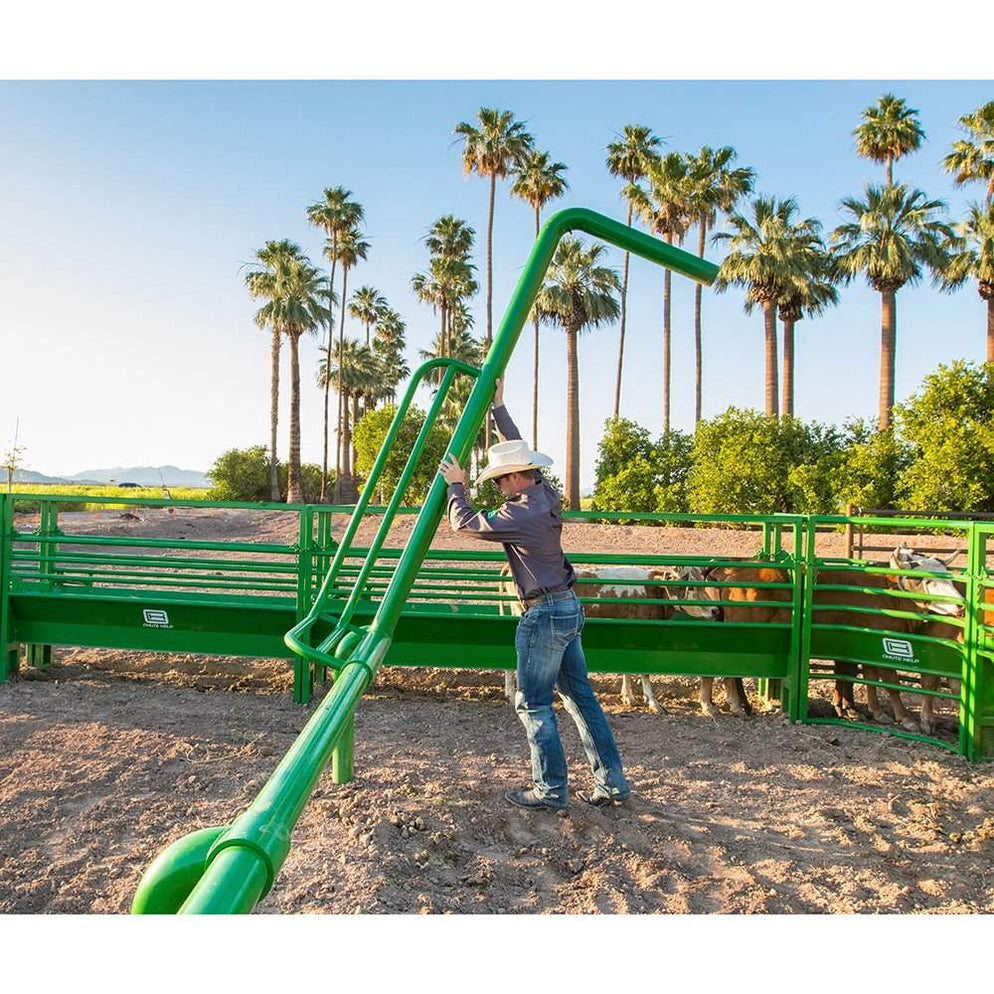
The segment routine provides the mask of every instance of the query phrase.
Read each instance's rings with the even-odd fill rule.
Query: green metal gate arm
[[[206,867],[179,910],[183,913],[216,913],[249,912],[269,890],[288,853],[291,833],[309,796],[340,738],[350,730],[356,704],[387,654],[396,625],[442,515],[445,503],[446,481],[436,474],[413,531],[369,630],[348,632],[334,654],[344,664],[336,681],[254,802],[212,845],[205,861]],[[719,269],[714,265],[591,210],[576,208],[555,213],[541,230],[450,443],[450,451],[464,464],[494,395],[496,380],[503,375],[561,237],[571,231],[583,231],[703,283],[713,283]],[[287,643],[305,658],[314,658],[317,651],[294,636]],[[202,842],[188,844],[198,860],[202,854]],[[320,594],[327,594],[327,581]]]
[[[610,218],[584,208],[570,208],[555,213],[544,225],[539,234],[452,439],[450,450],[461,464],[465,463],[492,399],[497,379],[502,377],[561,238],[571,231],[583,231],[703,283],[712,284],[719,274],[717,266]],[[391,637],[417,572],[436,530],[444,508],[446,485],[442,476],[436,476],[380,608],[371,626],[371,632],[386,640]]]

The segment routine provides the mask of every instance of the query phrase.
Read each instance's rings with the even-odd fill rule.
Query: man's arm
[[[500,406],[493,406],[493,412],[494,422],[502,441],[515,440],[521,439],[522,435],[513,421],[505,406],[501,402]]]
[[[456,482],[448,484],[448,517],[451,530],[486,541],[503,542],[521,542],[524,537],[520,527],[519,517],[524,508],[511,507],[506,504],[496,511],[479,512],[474,509],[467,499],[464,484]]]

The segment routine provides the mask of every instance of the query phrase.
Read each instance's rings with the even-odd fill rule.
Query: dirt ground
[[[994,771],[932,746],[838,726],[793,726],[752,698],[760,713],[749,719],[702,717],[692,680],[654,678],[664,715],[621,705],[617,677],[593,678],[615,731],[635,796],[626,806],[599,812],[574,799],[566,815],[515,810],[502,799],[504,790],[528,784],[525,733],[501,693],[499,674],[386,668],[360,704],[356,724],[356,780],[337,787],[325,773],[296,828],[293,848],[261,912],[611,913],[994,912]],[[250,802],[310,713],[290,702],[290,666],[282,661],[62,648],[46,672],[30,671],[0,687],[0,912],[126,912],[143,870],[166,844],[194,829],[228,822]],[[217,537],[293,542],[293,526],[281,516],[201,510],[190,514],[141,513],[137,523],[113,513],[77,519],[66,530]],[[629,528],[577,524],[567,528],[566,549],[719,552],[748,555],[756,551],[756,535],[706,530]],[[573,791],[590,783],[576,731],[560,711]],[[453,547],[454,537],[444,532],[437,547]]]

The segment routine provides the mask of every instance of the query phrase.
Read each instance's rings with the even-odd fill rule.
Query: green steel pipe
[[[343,669],[332,687],[254,801],[211,846],[205,871],[182,906],[181,913],[248,913],[269,890],[289,851],[291,833],[312,790],[328,761],[340,735],[345,731],[360,697],[372,676],[366,664],[352,663]]]
[[[415,371],[399,405],[344,534],[337,548],[330,568],[308,614],[285,635],[285,643],[295,654],[334,667],[334,658],[307,645],[301,637],[311,629],[325,608],[331,590],[345,559],[350,556],[351,543],[369,503],[418,386],[429,372],[437,368],[445,368],[477,376],[478,370],[454,359],[441,358],[425,362]],[[403,494],[405,480],[409,480],[413,470],[410,459],[397,489]],[[431,424],[427,417],[418,441],[426,441]],[[397,509],[401,499],[396,496],[387,506]]]
[[[435,423],[457,371],[451,364],[447,369],[407,461],[403,472],[374,538],[367,552],[366,558],[353,585],[353,589],[341,612],[339,626],[347,626],[364,589],[368,578],[393,523],[394,515],[417,467],[418,460],[427,443]]]
[[[133,899],[131,910],[132,914],[172,914],[177,913],[206,868],[208,855],[214,842],[227,830],[227,826],[216,826],[191,833],[177,840],[161,852],[145,872]]]
[[[207,868],[181,910],[200,913],[248,911],[267,893],[288,852],[292,830],[335,745],[352,720],[356,704],[385,657],[400,613],[442,515],[445,493],[444,479],[436,475],[391,583],[373,621],[328,693],[252,805],[210,849]],[[467,457],[493,396],[496,380],[503,374],[560,238],[569,231],[581,230],[705,283],[714,282],[718,267],[592,211],[577,208],[558,212],[549,219],[540,233],[449,446],[461,464]],[[357,504],[348,541],[344,541],[317,600],[329,590],[359,521],[360,509]],[[320,654],[288,633],[287,644],[305,659],[312,660]],[[377,460],[377,467],[383,463],[399,424],[396,418]]]

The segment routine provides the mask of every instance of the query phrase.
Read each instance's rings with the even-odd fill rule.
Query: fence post
[[[5,682],[10,675],[17,672],[19,659],[18,643],[13,640],[13,620],[10,600],[12,543],[10,537],[13,527],[13,514],[14,500],[10,495],[0,494],[0,683]]]
[[[297,583],[295,620],[297,624],[309,613],[313,578],[313,509],[309,504],[299,510],[299,523],[297,549]],[[304,657],[294,656],[294,667],[293,699],[295,703],[308,704],[313,692],[313,664]]]
[[[850,502],[845,505],[845,513],[848,519],[845,526],[844,541],[844,555],[847,560],[852,560],[853,544],[853,524],[851,519],[854,511],[854,505]]]
[[[55,560],[58,553],[58,543],[53,542],[39,541],[39,578],[44,581],[46,591],[55,591],[57,583],[57,572]],[[58,523],[58,503],[45,501],[40,504],[40,516],[38,534],[40,539],[60,534]],[[52,664],[52,646],[40,644],[25,644],[25,660],[28,665],[40,669],[47,669]]]
[[[960,723],[960,750],[971,762],[994,755],[994,660],[987,646],[988,636],[986,626],[989,610],[994,611],[994,605],[987,609],[987,538],[990,532],[980,524],[972,523],[969,543],[965,642],[965,654],[961,686]]]
[[[803,580],[803,607],[801,614],[800,648],[798,663],[798,677],[791,705],[790,721],[805,721],[807,716],[811,642],[811,633],[813,593],[817,578],[815,546],[816,540],[816,520],[814,516],[806,518],[805,529]]]

